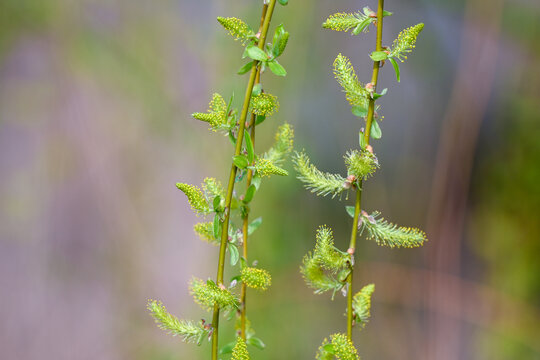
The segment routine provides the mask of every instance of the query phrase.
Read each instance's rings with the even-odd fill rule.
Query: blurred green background
[[[217,249],[197,240],[191,226],[197,219],[173,183],[180,181],[198,184],[208,175],[226,182],[232,150],[227,139],[208,132],[206,125],[189,118],[192,112],[205,110],[213,92],[243,94],[247,78],[235,74],[241,64],[242,46],[231,39],[215,20],[217,16],[237,16],[257,27],[262,1],[110,0],[1,0],[0,5],[0,353],[1,359],[208,359],[209,345],[198,348],[170,337],[155,327],[144,307],[148,298],[161,299],[171,312],[190,319],[211,318],[193,303],[186,288],[190,277],[215,277]],[[396,84],[392,67],[384,67],[379,83],[390,91],[381,101],[383,139],[373,145],[383,168],[366,184],[363,208],[379,211],[396,223],[426,228],[430,240],[422,250],[390,250],[362,240],[358,249],[357,288],[371,281],[376,284],[372,321],[353,337],[363,359],[540,359],[540,42],[540,2],[532,0],[428,0],[386,1],[385,7],[395,15],[385,21],[383,41],[389,45],[403,27],[425,22],[416,50],[401,67],[402,83]],[[297,271],[303,255],[313,247],[315,230],[321,223],[333,227],[338,247],[347,248],[350,220],[342,207],[350,202],[313,197],[292,177],[267,180],[252,210],[265,221],[252,240],[251,257],[273,273],[273,286],[266,294],[250,293],[249,313],[258,335],[267,343],[266,351],[252,350],[253,359],[312,359],[323,337],[345,329],[344,298],[313,295]],[[342,153],[357,146],[359,122],[353,117],[330,68],[338,52],[350,57],[362,81],[372,76],[368,54],[374,46],[375,32],[356,37],[320,29],[328,14],[376,6],[376,2],[292,0],[287,7],[277,6],[273,26],[283,22],[291,34],[287,50],[280,61],[289,72],[285,79],[263,74],[265,88],[280,98],[280,112],[259,127],[256,148],[265,151],[279,122],[288,121],[295,127],[297,149],[305,148],[321,169],[343,172]],[[224,332],[222,344],[232,340],[232,331]]]

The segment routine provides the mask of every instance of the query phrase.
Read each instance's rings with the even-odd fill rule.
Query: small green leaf
[[[393,13],[389,11],[383,10],[383,17],[389,16],[393,15]]]
[[[245,197],[244,198],[244,202],[247,203],[251,202],[255,193],[257,189],[255,185],[251,184],[246,191]]]
[[[260,176],[256,175],[252,178],[252,186],[253,184],[256,188],[258,190],[260,186],[261,182],[261,180],[262,180]]]
[[[237,155],[233,156],[233,161],[236,166],[241,169],[245,169],[248,165],[249,163],[248,158],[244,155]]]
[[[370,58],[374,61],[380,61],[385,60],[388,58],[388,54],[386,52],[380,51],[375,51],[370,54]]]
[[[229,138],[232,144],[235,145],[236,145],[236,138],[235,138],[233,133],[231,132],[233,131],[229,131]]]
[[[366,117],[368,113],[368,109],[364,107],[359,105],[354,105],[356,106],[352,106],[351,110],[352,114],[358,117]]]
[[[245,52],[247,56],[255,60],[262,61],[266,61],[268,58],[267,54],[262,50],[256,46],[252,45],[248,45]]]
[[[214,238],[219,239],[220,239],[221,233],[221,223],[220,218],[218,214],[217,213],[214,217],[213,224],[213,230]]]
[[[228,354],[232,353],[232,351],[237,342],[233,341],[225,345],[220,349],[219,354],[221,355]]]
[[[366,29],[366,28],[372,21],[371,17],[363,21],[354,29],[352,33],[353,35],[357,35],[359,34]]]
[[[262,90],[262,86],[259,82],[258,84],[254,85],[252,92],[252,96],[256,96],[261,94]]]
[[[262,218],[260,217],[256,219],[248,225],[248,235],[251,235],[262,223]]]
[[[281,65],[275,60],[268,62],[268,66],[273,73],[278,76],[286,76],[287,73],[284,67]]]
[[[238,71],[238,74],[242,75],[250,71],[254,63],[255,62],[251,61],[241,67]]]
[[[252,164],[254,160],[255,155],[254,150],[253,143],[251,139],[250,135],[246,129],[245,132],[244,136],[246,144],[246,148],[248,155],[247,157],[249,164]]]
[[[382,132],[376,119],[373,119],[372,125],[371,126],[371,130],[370,134],[371,138],[376,139],[380,139],[382,136]]]
[[[396,78],[398,83],[400,82],[400,71],[399,66],[395,59],[390,57],[389,60],[392,65],[394,69],[396,74]]]
[[[255,347],[259,349],[263,350],[266,346],[262,340],[256,337],[249,337],[251,338],[247,339],[246,343]]]
[[[230,260],[231,266],[235,266],[238,262],[239,258],[239,252],[238,248],[235,244],[229,243],[228,248],[229,246],[230,256]]]
[[[273,39],[272,48],[272,53],[274,57],[276,57],[280,56],[283,52],[287,44],[289,36],[289,34],[284,28],[282,24],[276,28]]]
[[[348,214],[353,218],[354,218],[355,212],[355,207],[353,206],[347,206],[345,207]]]
[[[362,149],[365,149],[366,146],[364,133],[365,132],[361,131],[359,133],[359,144]]]
[[[278,1],[281,5],[286,6],[288,4],[288,0],[278,0]]]
[[[218,195],[214,197],[213,202],[213,207],[214,211],[219,212],[223,211],[223,209],[221,205],[222,199],[223,198],[219,195]]]
[[[262,115],[256,115],[255,124],[256,125],[258,125],[263,122],[266,118],[266,116]]]
[[[386,94],[388,89],[386,88],[382,90],[381,93],[374,93],[372,94],[372,98],[375,100],[385,95]]]

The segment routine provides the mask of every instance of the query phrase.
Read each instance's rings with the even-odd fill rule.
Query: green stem
[[[224,270],[226,250],[228,241],[228,231],[230,216],[230,209],[237,169],[233,162],[231,169],[228,183],[224,214],[224,219],[222,225],[222,230],[219,257],[216,284],[223,285]],[[250,73],[250,76],[246,90],[239,122],[239,126],[234,156],[239,155],[242,149],[245,126],[250,103],[251,96],[257,75],[259,62],[255,60]],[[216,303],[213,310],[212,327],[213,325],[212,342],[212,360],[218,360],[218,343],[219,315],[220,311],[219,307]],[[262,31],[258,43],[258,48],[263,49],[265,44],[269,26],[276,2],[276,0],[270,0],[264,21]]]
[[[349,248],[349,253],[351,253],[351,259],[354,258],[354,252],[356,247],[356,243],[358,230],[358,224],[361,208],[361,199],[363,184],[360,180],[356,192],[355,211],[353,219],[353,223]],[[353,300],[353,282],[354,262],[351,260],[351,265],[350,274],[347,279],[348,284],[347,301],[347,335],[349,340],[352,340],[353,314],[352,304]],[[376,48],[377,52],[382,50],[382,39],[383,17],[384,0],[378,0],[377,19],[377,27]],[[366,129],[364,135],[364,144],[369,145],[371,126],[374,116],[375,100],[370,98],[366,122]],[[376,61],[373,65],[373,70],[371,82],[373,86],[373,90],[375,93],[377,84],[380,66],[380,62]]]
[[[246,308],[247,288],[246,284],[242,282],[241,289],[241,303],[240,318],[241,322],[240,331],[240,336],[246,341]],[[248,210],[243,220],[243,226],[242,230],[243,236],[243,256],[246,261],[248,260],[248,236],[249,216],[249,212]],[[252,113],[249,125],[250,129],[250,134],[253,146],[255,146],[255,123],[256,115]],[[262,31],[268,7],[266,3],[263,7],[259,31],[260,34]],[[250,187],[253,175],[253,171],[250,169],[247,175],[246,190]],[[256,84],[260,84],[260,66],[257,71],[255,82]]]

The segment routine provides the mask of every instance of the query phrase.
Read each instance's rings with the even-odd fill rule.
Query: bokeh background
[[[208,175],[226,182],[232,150],[227,139],[208,132],[206,125],[189,118],[193,111],[204,111],[213,92],[243,94],[247,78],[236,75],[243,48],[226,34],[215,20],[216,16],[238,16],[257,27],[262,0],[183,0],[1,0],[0,5],[0,358],[8,360],[53,359],[208,359],[209,345],[187,345],[157,329],[144,308],[148,298],[160,298],[172,313],[191,319],[211,318],[192,302],[186,288],[190,277],[215,277],[217,249],[197,240],[191,226],[197,220],[174,183],[180,181],[198,184]],[[383,41],[389,45],[401,29],[422,21],[426,25],[414,52],[401,67],[403,81],[397,85],[391,66],[384,67],[379,83],[390,91],[381,101],[383,139],[374,145],[383,168],[366,184],[363,208],[382,211],[391,221],[427,229],[430,240],[423,249],[390,250],[361,240],[358,250],[357,288],[369,282],[376,283],[372,322],[353,337],[363,359],[540,359],[540,4],[534,0],[414,0],[385,2],[394,15],[385,21]],[[351,223],[343,208],[348,202],[314,197],[292,177],[267,180],[253,207],[254,216],[263,216],[264,224],[252,239],[251,256],[273,273],[273,287],[265,294],[250,293],[249,316],[268,349],[251,351],[254,359],[312,359],[323,337],[345,329],[344,298],[312,295],[297,270],[304,254],[313,247],[316,227],[325,223],[334,229],[338,246],[346,249]],[[286,120],[295,126],[297,149],[305,148],[321,169],[343,172],[342,153],[357,146],[359,126],[331,73],[332,61],[339,52],[350,57],[362,81],[371,78],[369,53],[374,46],[375,32],[356,37],[321,29],[321,23],[330,13],[376,7],[376,2],[292,0],[287,7],[277,6],[273,25],[283,22],[292,35],[281,62],[290,74],[284,79],[264,74],[265,88],[280,98],[280,113],[259,127],[257,149],[265,151],[278,124]],[[234,336],[226,330],[222,345]]]

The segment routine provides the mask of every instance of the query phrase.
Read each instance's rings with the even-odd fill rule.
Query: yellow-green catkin
[[[241,337],[237,337],[236,343],[233,349],[232,354],[232,359],[235,360],[248,360],[250,359],[249,355],[245,341]]]
[[[365,18],[365,17],[362,13],[358,12],[356,13],[336,13],[329,16],[327,20],[322,24],[323,28],[330,29],[336,31],[341,31],[346,32],[351,29],[359,25]]]
[[[194,226],[194,231],[199,235],[200,239],[209,243],[213,245],[219,245],[220,242],[215,238],[214,234],[214,230],[213,228],[214,226],[212,222],[205,222],[201,223],[196,223]]]
[[[370,97],[369,91],[361,84],[349,59],[345,56],[339,53],[333,64],[333,70],[335,78],[342,87],[350,104],[360,106],[367,107]]]
[[[177,183],[176,186],[180,190],[187,196],[189,203],[193,210],[197,215],[201,214],[205,214],[209,212],[209,206],[207,201],[201,189],[196,186],[183,183]]]
[[[227,120],[227,105],[224,99],[220,94],[214,93],[211,101],[209,107],[208,113],[193,113],[192,117],[198,120],[203,121],[209,123],[213,131],[216,131],[226,126]]]
[[[206,310],[211,310],[216,303],[220,308],[227,309],[238,308],[239,304],[238,300],[230,291],[225,288],[221,288],[214,283],[209,281],[205,283],[202,279],[193,278],[190,284],[190,291],[196,303]]]
[[[263,116],[267,116],[271,115],[279,109],[279,103],[276,96],[266,93],[262,93],[252,97],[251,102],[251,110],[254,114]]]
[[[363,287],[359,292],[354,295],[353,300],[353,308],[356,315],[356,320],[363,329],[367,323],[371,315],[371,301],[372,295],[375,289],[375,284],[370,284]]]
[[[271,277],[269,273],[265,270],[251,267],[244,267],[241,272],[241,279],[248,287],[263,291],[267,290],[271,283]]]
[[[351,340],[349,340],[345,334],[335,334],[331,336],[331,342],[334,347],[335,355],[337,359],[344,360],[359,360],[359,356],[355,347]]]
[[[250,36],[254,35],[252,30],[245,22],[240,19],[232,17],[225,18],[223,17],[218,17],[217,19],[220,24],[227,30],[228,30],[231,36],[235,37],[235,40],[240,40],[244,45],[250,38]]]
[[[424,27],[424,23],[419,23],[418,25],[412,26],[401,31],[396,40],[394,40],[391,52],[390,51],[389,57],[394,57],[398,59],[403,62],[408,57],[404,54],[411,52],[415,47],[416,40],[418,35]]]
[[[254,164],[257,174],[262,177],[273,175],[287,176],[288,172],[285,170],[275,165],[269,160],[262,158],[258,158]]]

